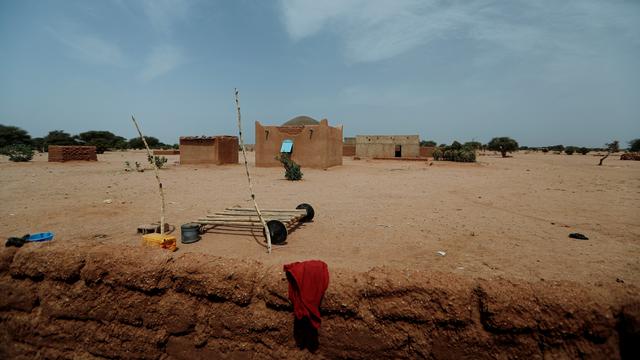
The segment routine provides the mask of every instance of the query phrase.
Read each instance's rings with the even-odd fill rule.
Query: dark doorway
[[[400,145],[395,145],[395,157],[402,157],[402,150],[401,152],[402,146]]]

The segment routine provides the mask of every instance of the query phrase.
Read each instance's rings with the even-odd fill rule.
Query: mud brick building
[[[180,164],[214,164],[218,165],[227,164],[238,164],[238,159],[239,145],[238,138],[234,136],[208,136],[198,137],[186,136],[180,138],[180,143],[179,147],[180,159]]]
[[[389,136],[369,135],[358,135],[356,138],[356,156],[363,158],[416,158],[420,156],[419,135],[393,135]]]
[[[97,161],[97,155],[95,146],[57,146],[50,145],[48,148],[48,162],[83,161]]]
[[[302,167],[318,168],[323,169],[342,164],[343,142],[342,143],[343,126],[332,127],[328,125],[328,119],[318,121],[306,116],[295,117],[281,126],[264,126],[259,121],[255,121],[255,134],[256,138],[255,149],[256,166],[263,167],[282,166],[276,158],[281,153],[285,140],[293,145],[286,150],[291,153],[291,159]]]

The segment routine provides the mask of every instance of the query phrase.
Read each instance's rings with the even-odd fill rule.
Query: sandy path
[[[481,156],[477,164],[438,163],[354,160],[345,157],[344,165],[327,170],[304,169],[304,182],[285,182],[280,168],[252,168],[259,203],[264,207],[289,208],[303,202],[313,204],[317,214],[314,222],[303,226],[290,234],[288,245],[276,247],[270,257],[252,236],[208,234],[199,243],[181,246],[180,251],[206,252],[227,257],[251,257],[273,265],[312,258],[324,259],[331,266],[361,270],[382,265],[398,268],[420,268],[485,277],[501,275],[532,280],[572,280],[597,286],[621,280],[640,287],[640,163],[609,158],[602,167],[595,166],[597,158],[592,155],[519,154],[505,160],[493,155]],[[0,158],[0,237],[49,230],[57,233],[56,242],[88,242],[139,243],[136,226],[157,219],[159,206],[153,172],[133,173],[123,171],[125,160],[143,162],[145,157],[141,152],[100,154],[98,163],[46,163],[46,155],[38,156],[32,163],[16,164]],[[178,226],[212,211],[235,205],[250,206],[243,170],[240,165],[220,166],[175,166],[178,156],[169,156],[169,167],[161,173],[168,195],[168,222]],[[581,232],[590,237],[590,241],[578,241],[567,238],[569,232]],[[435,253],[441,250],[447,253],[443,258]],[[111,198],[112,204],[102,203]]]

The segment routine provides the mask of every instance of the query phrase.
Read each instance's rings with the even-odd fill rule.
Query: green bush
[[[282,163],[285,169],[285,179],[292,181],[297,181],[302,179],[303,175],[300,166],[291,159],[289,154],[284,153],[280,156],[275,158]]]
[[[22,144],[18,144],[16,145],[10,145],[0,149],[0,154],[7,155],[10,161],[17,162],[27,162],[33,159],[33,150],[30,146]]]
[[[470,146],[462,146],[458,141],[454,141],[451,146],[447,146],[443,148],[436,148],[432,155],[435,161],[443,161],[466,162],[476,162],[476,157],[475,150]]]
[[[566,149],[565,147],[564,153],[568,155],[572,155],[575,151],[576,150],[572,147],[567,147]]]
[[[590,150],[588,148],[584,147],[580,147],[577,151],[579,153],[583,155],[586,155]]]
[[[499,151],[503,157],[507,157],[507,153],[510,153],[518,150],[519,146],[516,140],[507,137],[495,137],[487,144],[487,148],[492,151]]]
[[[443,155],[443,151],[439,148],[435,148],[432,154],[433,158],[437,161],[441,160]]]
[[[162,156],[148,156],[148,162],[153,166],[155,161],[155,166],[159,169],[160,169],[166,164],[168,160],[166,157]]]
[[[24,130],[20,128],[13,126],[8,126],[0,124],[0,148],[3,148],[7,146],[21,144],[30,145],[32,140],[30,135]]]

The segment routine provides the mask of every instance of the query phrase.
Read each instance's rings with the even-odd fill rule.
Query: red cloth
[[[329,274],[327,264],[319,260],[311,260],[307,261],[291,263],[283,266],[289,282],[288,296],[293,305],[296,318],[300,320],[307,316],[314,328],[319,329],[321,321],[319,309],[321,301],[329,283]]]

